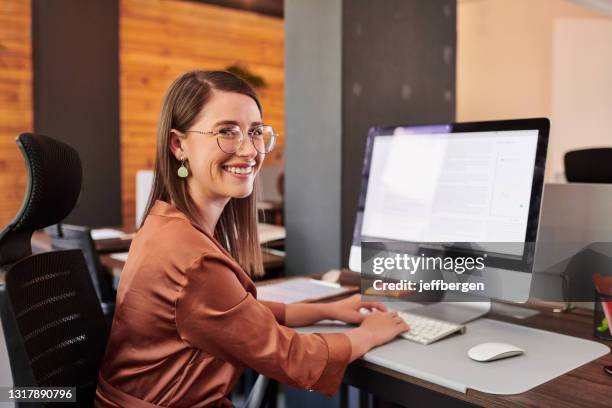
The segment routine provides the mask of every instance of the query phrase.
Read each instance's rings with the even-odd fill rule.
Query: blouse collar
[[[189,221],[188,217],[184,213],[179,210],[173,205],[166,202],[160,200],[156,200],[153,206],[150,211],[151,214],[173,218],[177,218],[184,219]]]
[[[156,200],[153,206],[150,211],[150,214],[155,215],[167,217],[174,218],[182,219],[188,221],[192,226],[205,235],[227,256],[233,260],[233,258],[224,246],[218,241],[216,237],[212,236],[207,232],[196,224],[191,221],[187,216],[173,205],[161,200]]]

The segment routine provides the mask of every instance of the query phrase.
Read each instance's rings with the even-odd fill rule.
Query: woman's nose
[[[258,153],[253,144],[249,136],[247,135],[244,139],[241,145],[235,154],[242,157],[249,157],[253,158],[257,156]]]

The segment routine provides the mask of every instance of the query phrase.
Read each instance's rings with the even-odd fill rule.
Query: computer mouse
[[[490,343],[483,343],[475,346],[470,349],[467,354],[472,359],[479,362],[487,362],[519,355],[526,352],[522,349],[513,345],[504,343],[488,342]]]

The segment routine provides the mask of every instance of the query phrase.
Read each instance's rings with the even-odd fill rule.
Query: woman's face
[[[228,127],[239,126],[244,135],[244,139],[239,149],[234,154],[229,154],[222,151],[217,143],[217,137],[211,133],[203,134],[188,132],[181,136],[176,132],[172,130],[171,147],[175,156],[179,161],[181,156],[186,158],[188,163],[189,175],[187,179],[190,193],[194,199],[219,199],[242,198],[249,196],[253,190],[254,179],[262,164],[264,155],[258,153],[254,147],[248,135],[249,130],[262,123],[261,115],[256,103],[252,98],[246,95],[232,92],[213,91],[210,99],[205,105],[193,124],[188,130],[208,132],[221,130]]]

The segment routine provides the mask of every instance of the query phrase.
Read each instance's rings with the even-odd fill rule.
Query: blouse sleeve
[[[284,303],[268,301],[258,301],[270,309],[274,316],[277,322],[282,325],[285,324],[286,306]]]
[[[247,366],[269,377],[292,386],[321,392],[332,396],[338,389],[351,354],[351,342],[344,333],[308,334],[299,334],[295,330],[279,325],[273,311],[275,306],[269,307],[256,300],[242,285],[231,268],[221,256],[206,255],[199,258],[186,272],[186,282],[178,297],[176,304],[176,323],[178,332],[182,339],[197,348],[234,364]]]

